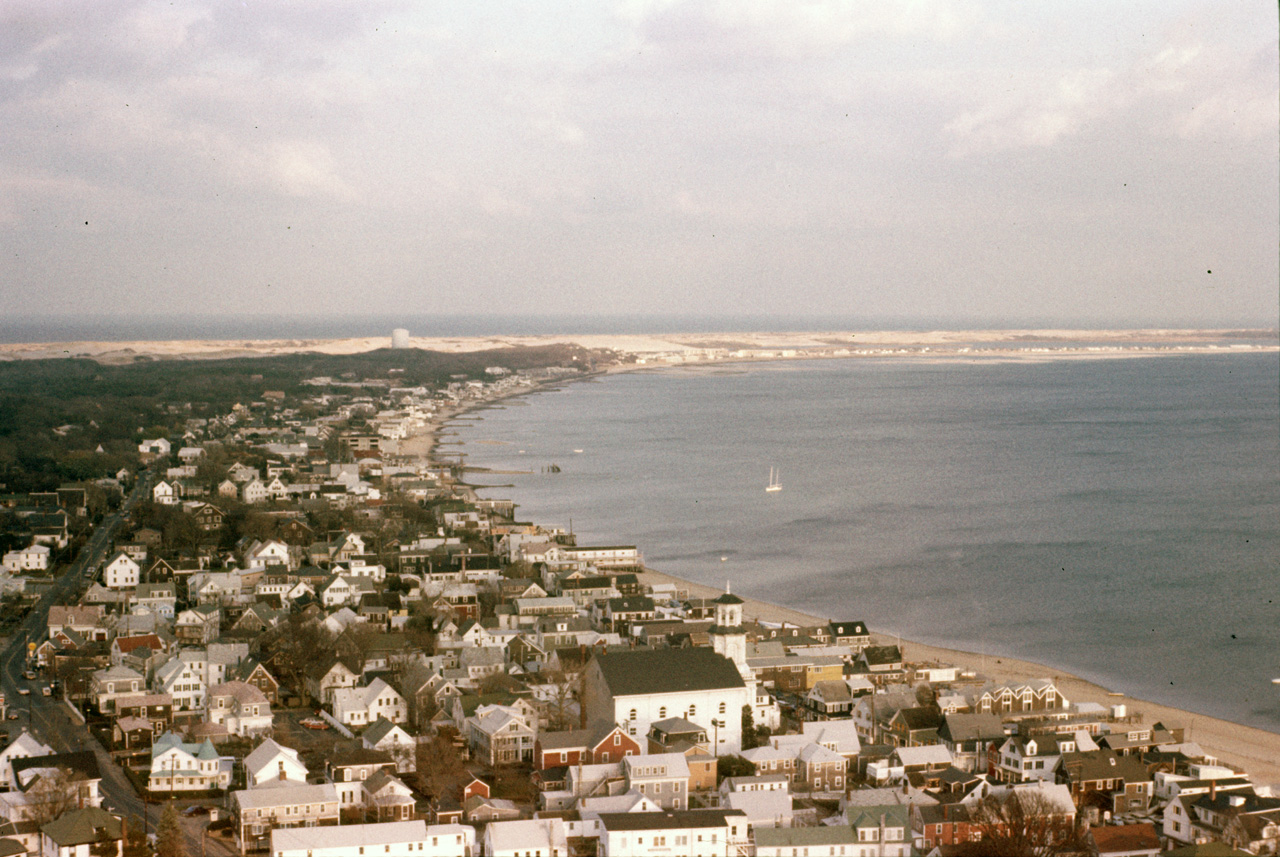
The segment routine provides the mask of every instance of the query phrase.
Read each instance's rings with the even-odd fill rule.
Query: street
[[[85,569],[95,567],[103,561],[128,513],[149,494],[154,476],[145,470],[119,512],[106,516],[95,529],[75,560],[33,607],[0,656],[0,683],[5,693],[9,711],[18,715],[18,721],[6,721],[12,735],[19,731],[11,727],[27,728],[31,734],[60,753],[91,749],[96,755],[103,778],[101,785],[106,808],[125,817],[142,816],[143,804],[130,782],[67,704],[42,693],[42,688],[50,682],[46,677],[28,680],[22,676],[27,667],[28,646],[45,639],[50,607],[56,604],[76,603],[85,581]],[[26,695],[18,694],[20,688],[29,691]]]

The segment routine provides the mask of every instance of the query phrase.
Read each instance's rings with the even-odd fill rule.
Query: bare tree
[[[1011,790],[1001,797],[990,795],[977,806],[971,815],[974,830],[979,836],[978,840],[961,847],[962,854],[986,857],[1048,857],[1086,852],[1085,828],[1077,824],[1073,814],[1066,813],[1041,793],[1027,790]]]
[[[378,631],[366,622],[351,622],[336,640],[336,648],[339,655],[357,672],[363,671],[370,650],[374,641],[379,635]]]
[[[457,732],[449,727],[441,727],[432,741],[417,744],[417,773],[425,790],[435,799],[454,794],[463,785],[468,778],[462,757],[455,743]]]
[[[276,628],[266,642],[264,647],[276,653],[274,664],[284,678],[303,699],[307,699],[306,680],[308,671],[313,665],[330,660],[336,654],[332,636],[325,627],[316,621],[307,619],[298,614],[292,614],[288,620]]]
[[[389,655],[387,670],[390,682],[398,691],[405,695],[404,678],[410,667],[419,662],[418,656],[410,651],[404,650]]]
[[[38,828],[55,820],[67,812],[79,806],[79,784],[74,780],[72,771],[64,766],[48,771],[42,771],[26,791],[26,815]]]
[[[548,726],[551,731],[564,731],[573,728],[572,709],[576,694],[577,675],[560,670],[544,671],[541,675],[544,683],[550,687],[550,695],[548,717]]]

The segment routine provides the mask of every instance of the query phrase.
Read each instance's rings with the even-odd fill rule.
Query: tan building
[[[308,827],[338,825],[340,820],[338,795],[333,784],[309,785],[290,784],[232,792],[232,811],[237,839],[242,855],[251,850],[261,850],[269,846],[271,830],[280,828]]]

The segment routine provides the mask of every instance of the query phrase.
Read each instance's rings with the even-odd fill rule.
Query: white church
[[[585,670],[582,701],[589,723],[620,724],[629,734],[643,740],[651,724],[674,717],[682,717],[704,728],[714,746],[715,755],[742,752],[742,710],[750,704],[755,724],[776,728],[780,718],[776,703],[758,683],[746,663],[746,631],[742,624],[742,600],[727,590],[716,601],[716,624],[709,631],[712,647],[637,650],[597,654]]]

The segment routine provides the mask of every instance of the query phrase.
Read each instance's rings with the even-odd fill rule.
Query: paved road
[[[149,471],[143,473],[119,512],[106,516],[97,527],[68,569],[38,601],[0,654],[0,685],[4,689],[9,711],[18,715],[18,721],[8,724],[26,727],[32,734],[59,752],[87,749],[95,751],[103,775],[102,786],[105,807],[126,816],[143,814],[143,805],[131,783],[79,720],[73,717],[66,703],[43,695],[42,688],[49,682],[42,678],[30,681],[23,678],[29,642],[39,643],[46,636],[49,610],[52,605],[77,603],[86,584],[85,569],[101,564],[129,513],[149,495],[156,476]],[[18,694],[20,687],[29,690],[26,696]]]
[[[163,803],[145,803],[121,769],[65,702],[43,695],[42,688],[49,682],[44,677],[29,681],[22,676],[26,668],[27,642],[41,642],[46,635],[49,610],[54,604],[76,604],[89,584],[85,571],[101,564],[130,512],[148,498],[157,478],[156,473],[145,471],[117,513],[104,517],[72,564],[36,604],[0,655],[0,685],[4,688],[10,711],[18,715],[18,721],[8,721],[7,725],[24,727],[57,752],[88,750],[95,752],[102,775],[101,787],[104,807],[126,818],[145,819],[145,829],[153,833],[163,811]],[[197,815],[181,819],[188,854],[221,857],[240,853],[228,839],[204,834],[210,817]],[[31,692],[25,696],[17,693],[18,688],[26,688]]]

